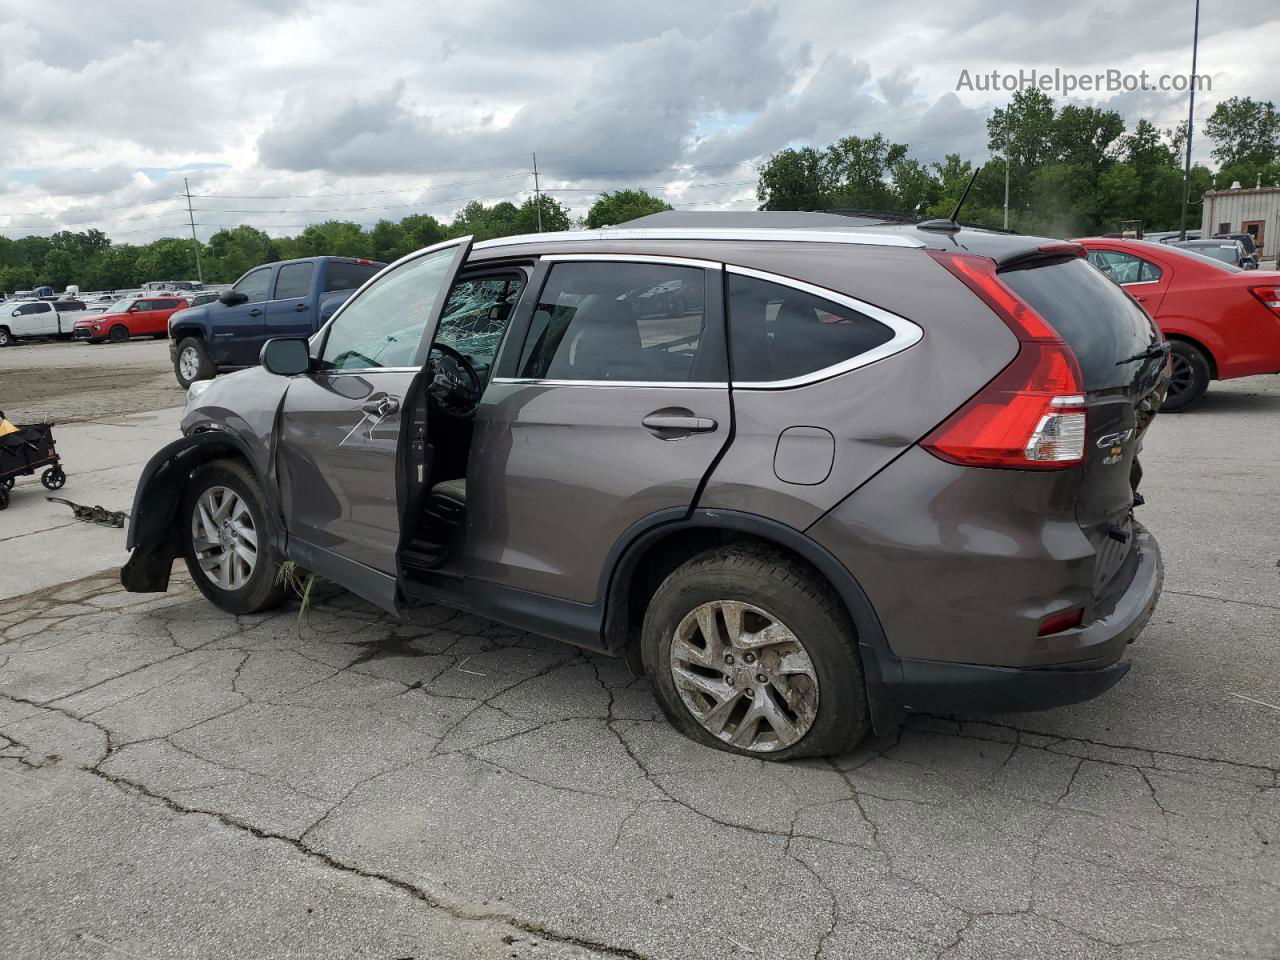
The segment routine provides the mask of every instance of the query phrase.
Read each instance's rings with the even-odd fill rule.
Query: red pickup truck
[[[189,306],[189,301],[183,298],[168,296],[162,297],[127,298],[115,302],[107,311],[88,316],[76,323],[73,330],[73,337],[78,340],[87,340],[91,343],[99,343],[106,339],[112,342],[123,342],[135,336],[149,336],[161,338],[168,336],[168,319],[172,314]]]

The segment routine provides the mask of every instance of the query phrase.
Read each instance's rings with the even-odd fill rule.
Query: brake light
[[[980,297],[1018,337],[1021,346],[1014,360],[962,407],[923,439],[922,446],[940,459],[967,466],[1040,470],[1071,468],[1083,463],[1088,420],[1082,375],[1074,354],[1050,324],[998,279],[995,262],[985,257],[930,251],[930,255]]]
[[[1269,309],[1278,316],[1280,316],[1280,286],[1259,286],[1251,287],[1250,289],[1254,296],[1265,305]]]

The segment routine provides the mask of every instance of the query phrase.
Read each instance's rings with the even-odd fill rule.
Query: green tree
[[[45,259],[41,274],[44,283],[53,286],[56,291],[62,291],[78,277],[80,272],[77,268],[76,259],[65,249],[58,248],[51,251]]]
[[[330,220],[307,226],[297,239],[299,252],[293,256],[329,256],[372,257],[372,238],[355,222]]]
[[[36,284],[36,274],[33,268],[27,264],[16,265],[0,268],[0,290],[10,293],[20,290],[33,288]]]
[[[671,205],[642,189],[627,189],[611,192],[603,192],[587,212],[584,225],[590,229],[620,224],[644,216],[672,209]]]
[[[1206,123],[1206,135],[1215,144],[1212,155],[1223,168],[1243,164],[1265,165],[1280,160],[1280,117],[1272,101],[1260,102],[1248,97],[1233,97],[1218,104]]]
[[[443,241],[448,235],[447,228],[433,216],[426,214],[415,214],[401,220],[399,225],[404,232],[410,250],[420,249]]]
[[[1098,173],[1113,162],[1114,144],[1124,134],[1125,125],[1122,117],[1117,111],[1106,111],[1091,107],[1081,107],[1069,104],[1059,111],[1053,121],[1051,141],[1055,158],[1064,163],[1086,167]]]
[[[137,263],[141,250],[137,245],[114,245],[94,258],[91,262],[82,285],[84,289],[118,290],[136,286],[142,282]]]
[[[232,282],[254,267],[281,258],[276,244],[268,234],[257,228],[242,224],[230,229],[224,228],[213,234],[207,243],[208,257],[204,266],[206,278],[216,282]]]
[[[518,208],[508,201],[502,201],[489,208],[480,201],[471,201],[455,217],[448,229],[449,236],[460,236],[471,235],[477,241],[516,234],[521,232],[516,225]]]
[[[569,230],[572,226],[568,208],[552,197],[542,193],[540,198],[541,222],[541,232],[551,232]],[[539,232],[539,197],[529,197],[518,209],[513,224],[516,234]]]
[[[897,204],[895,193],[887,181],[893,169],[906,160],[908,148],[903,144],[892,144],[878,133],[870,137],[847,136],[831,144],[825,152],[824,165],[831,192],[831,206],[880,210],[892,210]]]
[[[136,275],[140,277],[140,282],[191,278],[196,276],[195,254],[190,241],[176,238],[163,238],[153,242],[142,249],[136,263]]]
[[[829,206],[830,185],[824,160],[826,154],[809,146],[798,149],[787,148],[772,156],[761,170],[757,187],[757,195],[761,210],[820,210]]]
[[[942,196],[942,185],[929,168],[912,158],[904,158],[895,163],[890,170],[894,202],[893,209],[910,213],[923,213]]]
[[[379,221],[370,232],[370,239],[373,259],[389,263],[412,251],[414,249],[402,225],[385,219]]]

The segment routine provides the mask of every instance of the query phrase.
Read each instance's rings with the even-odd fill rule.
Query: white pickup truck
[[[84,304],[78,301],[49,301],[45,300],[15,301],[0,302],[0,347],[10,346],[17,339],[28,337],[48,337],[71,338],[75,321],[82,315]]]

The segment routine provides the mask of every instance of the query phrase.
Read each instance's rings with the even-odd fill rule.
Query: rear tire
[[[1186,341],[1172,340],[1171,345],[1172,373],[1167,394],[1160,412],[1180,412],[1202,397],[1207,390],[1211,379],[1211,369],[1208,359],[1200,349]]]
[[[216,460],[199,467],[186,485],[178,518],[183,554],[190,575],[202,593],[215,605],[232,614],[250,614],[278,607],[290,594],[287,586],[279,582],[279,563],[272,550],[266,503],[255,477],[245,465],[235,460]]]
[[[197,337],[187,337],[179,342],[174,363],[174,372],[178,383],[185,391],[193,382],[213,379],[216,375],[216,368],[201,338]]]
[[[845,609],[826,583],[786,555],[755,546],[729,546],[698,555],[672,572],[656,591],[645,614],[641,638],[643,663],[660,706],[676,730],[707,746],[761,759],[780,760],[838,753],[852,749],[870,731],[868,705],[854,628]]]
[[[111,328],[107,338],[110,342],[117,343],[122,343],[130,340],[130,333],[128,329],[121,325],[116,325]]]

